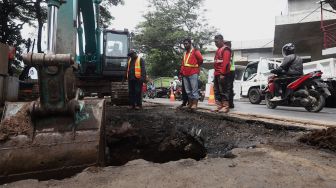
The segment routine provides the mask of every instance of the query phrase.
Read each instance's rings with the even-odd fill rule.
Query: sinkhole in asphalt
[[[141,159],[157,163],[163,163],[176,160],[190,158],[197,160],[201,160],[205,157],[215,157],[232,158],[236,157],[230,151],[235,148],[254,148],[259,144],[263,144],[276,141],[286,141],[291,138],[295,138],[295,132],[286,130],[280,127],[274,127],[267,125],[263,125],[252,122],[240,121],[232,121],[218,114],[204,113],[194,113],[183,110],[178,110],[163,106],[153,106],[146,108],[140,111],[128,110],[124,108],[112,107],[108,109],[107,114],[105,131],[106,137],[107,165],[122,165],[132,160]]]

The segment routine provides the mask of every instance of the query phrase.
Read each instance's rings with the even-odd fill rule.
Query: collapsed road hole
[[[206,156],[206,150],[203,144],[202,138],[198,135],[197,136],[199,130],[195,130],[194,133],[189,132],[175,125],[174,121],[165,117],[161,118],[154,117],[155,115],[151,117],[144,117],[140,114],[127,113],[120,116],[114,116],[109,127],[108,125],[105,130],[107,149],[107,165],[122,165],[134,159],[142,159],[157,163],[163,163],[171,161],[175,161],[181,159],[191,158],[196,160],[200,160]]]
[[[193,113],[177,110],[162,106],[154,105],[139,111],[135,111],[120,107],[109,107],[107,111],[106,126],[105,135],[106,133],[107,154],[107,165],[122,165],[132,160],[138,159],[142,159],[153,162],[162,163],[188,158],[199,160],[205,157],[215,157],[232,158],[236,157],[230,151],[235,148],[254,148],[259,144],[265,144],[273,142],[287,142],[291,140],[295,142],[296,134],[302,134],[301,130],[295,130],[273,129],[269,126],[253,123],[231,121],[220,116],[207,113]]]

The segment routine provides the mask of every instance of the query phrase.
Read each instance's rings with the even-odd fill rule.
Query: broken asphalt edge
[[[249,113],[239,112],[230,112],[226,114],[224,113],[213,113],[210,109],[202,107],[198,107],[198,110],[193,112],[193,113],[205,115],[219,119],[240,123],[256,124],[263,125],[267,128],[274,129],[280,129],[296,131],[307,131],[325,129],[331,127],[336,127],[336,123],[332,122],[327,122],[307,120],[289,118],[281,116],[253,114]],[[162,106],[169,106],[175,109],[175,106],[170,104],[164,104],[157,102],[147,101],[145,102]]]

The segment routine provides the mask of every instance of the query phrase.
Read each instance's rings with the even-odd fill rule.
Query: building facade
[[[321,24],[328,25],[336,23],[336,15],[333,11],[332,7],[326,2],[318,2],[315,0],[288,0],[288,10],[286,15],[279,16],[275,18],[274,52],[274,54],[281,54],[281,49],[284,44],[291,42],[296,45],[297,53],[302,56],[306,56],[310,57],[312,61],[321,59],[325,58],[323,51],[326,50],[325,43],[325,33],[322,31]],[[321,4],[324,9],[323,11],[321,8]],[[322,18],[323,22],[320,22]],[[336,45],[336,39],[335,42]]]

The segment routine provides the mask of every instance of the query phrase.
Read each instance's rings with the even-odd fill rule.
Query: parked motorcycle
[[[325,105],[325,99],[331,95],[327,85],[321,78],[322,72],[320,71],[315,71],[301,76],[286,86],[286,88],[281,94],[283,99],[279,101],[271,101],[275,94],[275,88],[274,81],[278,76],[274,75],[269,76],[268,81],[268,86],[264,89],[266,105],[269,109],[273,109],[279,106],[297,106],[304,107],[307,111],[312,112],[318,112],[322,110]]]
[[[173,92],[175,100],[181,101],[182,99],[182,88],[181,86],[177,86],[175,90],[173,90]],[[169,86],[167,93],[167,98],[170,98],[171,89]]]
[[[151,89],[152,90],[147,90],[147,94],[148,98],[153,99],[156,97],[156,91]]]

